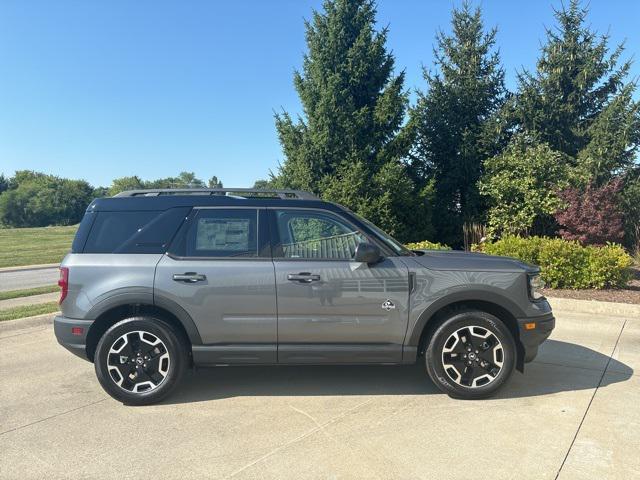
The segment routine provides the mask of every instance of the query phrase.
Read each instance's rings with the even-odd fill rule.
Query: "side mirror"
[[[381,257],[381,253],[379,247],[373,244],[366,242],[362,242],[357,245],[355,252],[355,261],[369,264],[373,264],[378,262]]]

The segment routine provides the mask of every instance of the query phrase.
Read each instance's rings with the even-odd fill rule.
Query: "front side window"
[[[248,209],[202,209],[197,212],[187,232],[186,251],[186,256],[191,257],[257,257],[257,211]]]
[[[279,244],[274,252],[274,256],[295,259],[323,259],[348,260],[354,258],[356,246],[360,243],[366,241],[366,237],[358,230],[335,215],[318,211],[294,210],[274,210],[279,240]]]

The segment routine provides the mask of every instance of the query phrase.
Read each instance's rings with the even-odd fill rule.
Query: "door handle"
[[[302,272],[297,274],[288,274],[286,278],[290,281],[296,281],[302,283],[309,283],[317,281],[320,281],[320,275],[316,274],[312,274],[308,272]]]
[[[188,283],[195,283],[201,281],[205,281],[207,276],[203,274],[199,274],[195,272],[187,272],[183,274],[173,274],[173,280],[176,281]]]

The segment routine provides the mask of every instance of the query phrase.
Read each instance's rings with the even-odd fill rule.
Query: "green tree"
[[[418,92],[418,103],[410,112],[410,126],[416,137],[410,164],[413,177],[422,187],[431,181],[435,182],[435,206],[440,214],[434,220],[439,240],[458,246],[462,241],[462,223],[482,220],[486,209],[483,198],[479,195],[477,183],[482,174],[484,160],[497,153],[500,147],[500,137],[497,133],[497,115],[505,100],[504,72],[495,46],[496,28],[485,32],[480,9],[472,9],[466,1],[461,8],[452,10],[452,34],[439,33],[434,53],[437,72],[432,74],[425,68],[423,73],[427,86],[426,92]]]
[[[5,174],[0,174],[0,194],[5,191],[9,188],[9,180],[3,175]]]
[[[111,186],[108,191],[109,195],[113,196],[120,192],[129,190],[146,189],[194,188],[204,188],[207,186],[204,181],[196,177],[195,173],[191,172],[182,172],[176,177],[169,177],[147,181],[141,180],[138,176],[122,177],[114,179]],[[210,188],[216,188],[210,183],[215,180],[221,187],[222,183],[214,176],[209,180]]]
[[[204,181],[196,177],[195,172],[186,172],[182,171],[177,177],[170,177],[144,182],[144,188],[187,188],[205,188],[206,186]]]
[[[211,188],[223,188],[223,184],[222,181],[218,180],[218,178],[217,176],[213,176],[209,179],[208,183],[208,187]]]
[[[86,182],[82,180],[71,180],[32,171],[18,171],[10,181],[10,188],[0,196],[0,223],[11,227],[33,227],[53,225],[68,225],[78,223],[82,217],[88,205],[93,198],[93,188]]]
[[[132,176],[128,177],[122,177],[114,179],[108,191],[109,196],[113,196],[121,192],[131,190],[136,190],[145,188],[143,181],[137,176]]]
[[[556,193],[569,183],[581,190],[588,185],[601,186],[617,178],[631,180],[640,141],[640,104],[632,98],[637,84],[627,81],[631,62],[622,60],[623,44],[610,49],[608,35],[600,35],[587,25],[588,9],[583,7],[579,0],[571,0],[568,6],[555,11],[557,27],[548,29],[535,72],[525,70],[518,74],[518,92],[508,101],[503,110],[502,121],[508,133],[516,135],[517,142],[528,139],[529,149],[550,149],[562,163],[561,175],[554,184],[555,171],[532,171],[527,188],[531,193],[520,201],[533,201],[534,205],[522,204],[521,214],[530,219],[532,213],[537,211],[535,224],[524,229],[534,228],[538,234],[555,235],[557,225],[550,221],[542,221],[556,201]],[[490,224],[494,230],[508,229],[508,219],[501,212],[511,207],[498,205],[499,199],[510,197],[511,188],[509,182],[490,184],[503,178],[499,175],[492,174],[483,179],[483,190],[492,200]],[[629,232],[640,231],[638,225],[632,223],[637,216],[632,203],[636,195],[633,182],[628,182],[630,191],[621,195],[626,201],[625,221],[628,241],[636,237]],[[522,159],[514,155],[504,155],[490,163],[502,165],[502,172],[518,171]],[[511,145],[509,152],[522,151],[521,146]],[[539,188],[534,196],[531,188]],[[539,199],[552,200],[540,203]]]
[[[519,87],[509,114],[516,130],[549,145],[552,149],[570,156],[576,168],[576,179],[585,184],[594,181],[599,184],[605,183],[616,175],[632,166],[640,143],[640,105],[632,99],[636,84],[627,80],[631,61],[620,61],[624,48],[622,44],[610,49],[608,36],[598,34],[587,25],[588,8],[582,7],[580,0],[571,0],[568,7],[554,11],[558,26],[548,31],[535,72],[523,71],[518,76]]]
[[[276,125],[285,158],[278,175],[271,184],[277,187],[309,190],[327,199],[339,202],[360,213],[402,239],[423,239],[430,234],[428,224],[414,222],[416,210],[424,211],[427,205],[421,204],[414,185],[408,177],[402,162],[410,145],[409,138],[401,133],[408,102],[407,93],[403,90],[404,72],[394,76],[394,57],[386,49],[387,29],[375,30],[375,4],[370,0],[326,0],[323,5],[324,12],[314,12],[312,21],[306,23],[306,40],[308,51],[304,56],[302,72],[294,72],[294,84],[302,104],[304,115],[294,120],[286,111],[275,116]],[[400,181],[389,185],[392,178]]]
[[[523,136],[516,136],[503,153],[488,159],[485,163],[486,174],[480,183],[480,192],[490,199],[489,222],[489,230],[492,235],[507,234],[527,235],[536,234],[543,234],[556,227],[553,215],[562,204],[558,192],[568,185],[568,165],[567,156],[552,149],[547,145],[530,141]]]

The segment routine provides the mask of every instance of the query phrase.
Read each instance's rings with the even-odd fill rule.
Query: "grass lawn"
[[[43,314],[56,312],[59,310],[59,306],[57,302],[50,302],[48,303],[23,306],[0,310],[0,321],[4,321],[33,316]]]
[[[70,249],[73,238],[77,229],[77,226],[29,228],[0,228],[0,267],[18,266],[39,264],[58,263]]]
[[[43,294],[57,292],[61,289],[56,285],[47,285],[49,286],[37,287],[28,289],[7,291],[0,291],[0,301],[5,300]]]

